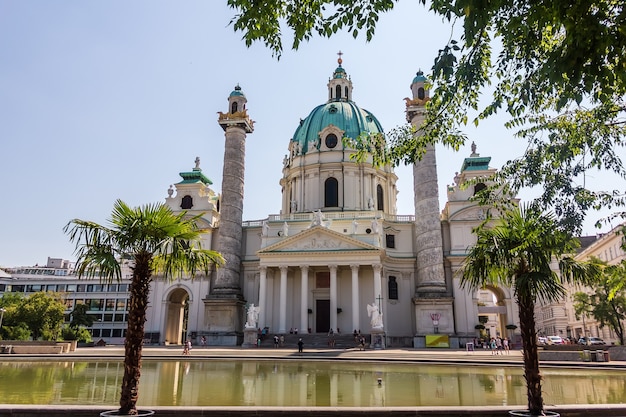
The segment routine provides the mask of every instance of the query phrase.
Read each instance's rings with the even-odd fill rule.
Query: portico
[[[366,308],[367,302],[382,298],[382,260],[385,250],[319,226],[305,230],[259,251],[259,301],[260,310],[259,327],[266,326],[278,333],[285,333],[294,328],[298,328],[302,331],[323,332],[340,329],[347,331],[362,329],[369,331]],[[366,300],[361,306],[359,300]]]

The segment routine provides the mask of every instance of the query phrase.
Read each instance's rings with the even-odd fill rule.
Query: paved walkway
[[[452,363],[482,365],[522,366],[523,358],[520,350],[512,350],[508,354],[494,355],[488,350],[479,350],[468,352],[464,350],[442,349],[418,349],[408,348],[375,350],[369,349],[362,351],[356,348],[346,349],[337,349],[323,348],[309,349],[305,348],[303,353],[298,353],[296,347],[270,348],[212,347],[196,346],[192,348],[190,356],[184,356],[185,360],[197,360],[219,358],[234,358],[265,359],[278,358],[288,360],[306,359],[315,360],[399,361],[409,362]],[[82,347],[73,352],[67,354],[39,355],[3,355],[2,359],[18,360],[40,358],[53,360],[61,357],[68,358],[80,358],[91,357],[101,359],[124,358],[124,348],[120,345],[102,347]],[[626,361],[594,362],[570,361],[541,361],[541,366],[609,368],[626,368]],[[145,359],[173,359],[182,357],[182,346],[169,346],[165,347],[145,346],[142,351]]]

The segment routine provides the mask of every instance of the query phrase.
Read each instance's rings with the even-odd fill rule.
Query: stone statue
[[[289,227],[287,222],[284,222],[282,229],[282,236],[284,237],[288,237],[288,231]]]
[[[323,222],[325,218],[323,214],[319,208],[318,210],[313,212],[313,220],[311,226],[311,227],[318,226],[324,226]]]
[[[369,198],[368,196],[368,200],[367,205],[368,203],[368,209],[373,210],[374,208],[374,201],[371,195]]]
[[[295,213],[297,209],[297,201],[295,200],[291,200],[290,204],[291,208],[291,213]]]
[[[269,229],[270,231],[269,225],[267,220],[264,220],[262,224],[262,236],[268,236],[269,234]]]
[[[377,218],[374,218],[371,225],[373,233],[375,234],[379,234],[380,230],[380,226]]]
[[[368,315],[371,319],[370,321],[372,329],[379,328],[383,328],[382,314],[379,310],[379,309],[375,302],[374,302],[370,305],[369,303],[367,306]]]
[[[247,313],[247,320],[245,324],[246,329],[247,328],[252,328],[256,329],[257,327],[258,319],[260,310],[260,306],[255,306],[253,302],[248,308]]]
[[[194,163],[195,161],[195,169],[199,169],[200,167],[200,158],[198,157],[196,157]]]
[[[169,197],[173,197],[172,196],[174,192],[173,185],[170,185],[169,189],[167,191]]]
[[[357,232],[358,227],[358,223],[355,218],[352,223],[352,234],[356,234]]]

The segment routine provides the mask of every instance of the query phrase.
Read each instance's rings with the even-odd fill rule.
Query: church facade
[[[471,230],[484,219],[484,211],[469,199],[483,184],[462,186],[466,182],[493,174],[488,157],[481,157],[475,151],[465,160],[453,184],[447,187],[448,201],[442,211],[439,202],[435,147],[426,150],[425,156],[413,166],[415,213],[396,214],[397,176],[391,166],[374,166],[370,158],[358,163],[351,157],[355,152],[343,139],[384,133],[375,115],[356,105],[352,95],[352,83],[340,60],[327,85],[328,99],[297,124],[283,161],[280,212],[257,221],[242,220],[245,173],[245,139],[255,128],[248,114],[246,97],[238,85],[230,95],[228,112],[220,113],[218,122],[225,131],[224,169],[221,194],[215,191],[197,163],[191,171],[181,173],[182,180],[169,189],[166,202],[175,212],[203,213],[200,225],[205,231],[204,247],[221,251],[227,263],[207,276],[169,282],[156,278],[152,291],[146,331],[159,336],[161,343],[179,344],[189,336],[197,343],[203,336],[209,345],[242,345],[246,328],[268,329],[273,334],[283,334],[298,329],[299,333],[360,332],[377,336],[378,346],[442,346],[457,347],[475,339],[480,316],[490,317],[493,332],[510,337],[504,326],[518,322],[515,303],[507,290],[491,289],[493,303],[482,302],[479,292],[471,293],[460,287],[456,271],[461,267],[466,251],[475,242]],[[412,98],[406,100],[406,121],[419,128],[429,96],[425,77],[419,71],[411,84]],[[245,313],[254,307],[254,323],[248,323]]]

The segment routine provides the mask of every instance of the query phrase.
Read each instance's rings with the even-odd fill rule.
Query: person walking
[[[299,338],[299,339],[297,343],[298,347],[298,352],[301,353],[303,352],[303,347],[304,343],[302,339],[303,338]]]

